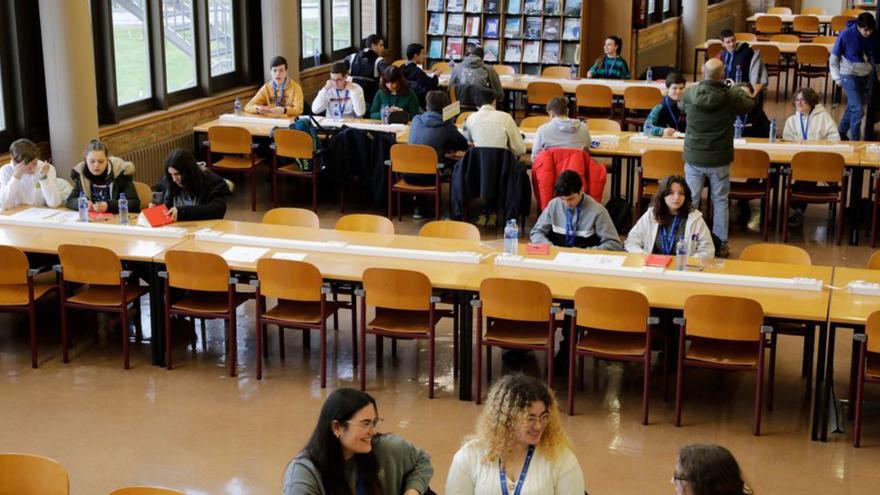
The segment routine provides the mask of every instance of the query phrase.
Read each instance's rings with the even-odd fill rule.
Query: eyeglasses
[[[676,481],[682,482],[686,482],[689,481],[688,478],[680,474],[676,473],[674,473],[672,477],[673,482]]]
[[[361,429],[368,430],[370,429],[375,430],[383,423],[383,418],[376,418],[373,420],[366,419],[355,423],[353,423],[363,428]],[[352,421],[347,421],[347,423],[352,424]]]
[[[527,424],[531,427],[536,426],[539,422],[541,426],[545,426],[550,422],[550,417],[548,413],[545,413],[539,416],[529,415],[526,419]]]

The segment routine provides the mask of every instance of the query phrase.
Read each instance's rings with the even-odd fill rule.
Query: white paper
[[[9,216],[12,218],[23,220],[45,220],[53,216],[63,212],[63,210],[48,208],[28,208],[28,209],[21,211]]]
[[[443,108],[442,115],[442,121],[450,120],[461,112],[460,107],[460,101],[455,101]]]
[[[284,252],[277,252],[272,255],[272,258],[277,259],[289,260],[296,261],[302,261],[307,257],[306,253]]]
[[[619,255],[583,254],[562,252],[556,255],[553,262],[578,266],[616,267],[622,267],[627,256]]]
[[[221,256],[228,261],[243,262],[254,262],[265,254],[270,250],[267,248],[233,246],[224,252]]]
[[[57,223],[79,222],[79,216],[78,212],[70,211],[62,211],[64,212],[59,212],[45,220]]]

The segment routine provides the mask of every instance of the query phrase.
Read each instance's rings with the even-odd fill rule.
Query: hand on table
[[[177,222],[178,211],[176,207],[173,207],[169,209],[168,210],[165,214],[166,217],[170,217],[173,222]]]
[[[96,212],[100,213],[104,213],[107,212],[108,206],[109,205],[105,202],[101,202],[95,203],[89,202],[89,208]]]
[[[672,137],[674,136],[676,131],[674,128],[668,127],[663,130],[663,137]]]

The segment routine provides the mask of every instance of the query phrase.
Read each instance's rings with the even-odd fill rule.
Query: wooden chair
[[[641,293],[627,290],[587,287],[582,287],[575,292],[574,308],[565,312],[570,318],[570,332],[568,387],[568,397],[569,415],[574,414],[574,401],[575,357],[592,356],[597,359],[628,362],[643,362],[642,424],[648,424],[649,393],[650,387],[652,326],[659,323],[659,319],[650,315],[650,308],[647,298]],[[666,366],[664,362],[664,379],[666,376]],[[581,380],[583,380],[583,370],[581,366]],[[626,307],[626,311],[619,310]]]
[[[474,113],[473,111],[466,111],[459,113],[459,114],[456,119],[456,126],[460,127],[464,126],[465,123],[467,119],[470,115]]]
[[[555,318],[558,308],[553,306],[551,291],[544,283],[518,279],[496,278],[486,278],[480,283],[479,299],[471,303],[477,307],[476,351],[476,402],[480,405],[482,398],[482,349],[486,347],[486,366],[487,386],[491,383],[492,347],[498,347],[508,349],[531,349],[544,351],[546,356],[547,384],[552,389]],[[486,330],[484,334],[484,315]]]
[[[798,87],[809,86],[812,80],[821,78],[824,79],[823,99],[823,103],[827,103],[828,84],[830,79],[829,58],[830,52],[825,46],[812,44],[804,44],[797,47],[796,56],[798,66],[796,72],[796,84]],[[806,84],[802,84],[801,79],[806,79]]]
[[[758,17],[754,25],[755,33],[759,39],[766,39],[770,36],[783,32],[782,18],[775,15],[764,15]]]
[[[843,11],[841,15],[856,18],[861,14],[865,12],[865,10],[856,8],[852,8],[850,9],[843,10]]]
[[[67,310],[73,309],[120,314],[124,369],[129,369],[129,323],[130,319],[129,304],[136,315],[134,321],[137,329],[137,335],[141,336],[140,323],[140,298],[149,292],[148,288],[139,286],[136,282],[128,283],[133,274],[130,270],[124,270],[118,256],[111,250],[101,247],[64,244],[57,247],[60,263],[55,268],[58,273],[59,292],[62,332],[62,342],[63,362],[68,363],[69,336]],[[69,283],[83,284],[81,288],[75,289],[67,287]]]
[[[855,389],[855,406],[853,436],[853,447],[860,447],[864,390],[864,383],[880,383],[880,311],[875,311],[869,315],[866,321],[864,334],[854,333],[853,338],[858,344],[858,360]]]
[[[736,32],[734,35],[738,42],[744,42],[753,43],[757,41],[757,37],[754,33],[748,32]]]
[[[867,269],[880,270],[880,251],[875,251],[872,255],[867,265]]]
[[[544,108],[552,98],[565,96],[563,88],[560,84],[554,82],[538,81],[533,81],[528,84],[526,90],[526,116],[536,113],[540,113],[545,114]]]
[[[261,219],[261,223],[268,224],[282,225],[300,227],[312,228],[316,229],[320,228],[319,218],[317,214],[310,210],[299,208],[273,208],[265,213]]]
[[[769,40],[770,42],[779,43],[786,43],[795,44],[800,43],[800,39],[797,35],[789,34],[776,34],[771,36]]]
[[[392,62],[393,67],[394,66],[397,67],[401,67],[406,64],[407,60],[403,59],[399,59]]]
[[[638,178],[637,187],[636,210],[634,218],[639,218],[641,214],[643,200],[654,196],[659,186],[659,180],[670,175],[677,175],[684,176],[684,162],[681,150],[665,150],[653,149],[645,152],[642,157],[641,163],[637,168]]]
[[[516,72],[513,66],[507,65],[498,64],[491,66],[499,76],[504,75],[515,75]]]
[[[63,466],[55,460],[42,456],[20,453],[0,453],[0,493],[11,495],[69,495],[69,481],[67,472]]]
[[[275,129],[274,136],[272,163],[272,197],[273,205],[278,206],[278,177],[285,177],[311,183],[312,210],[317,212],[317,208],[319,168],[315,160],[313,151],[314,147],[312,136],[303,131],[288,129]],[[300,164],[307,159],[311,164],[310,170],[303,169]],[[279,158],[286,158],[294,162],[286,165],[280,165]]]
[[[395,144],[391,147],[387,173],[388,187],[388,206],[387,210],[388,218],[391,219],[393,214],[393,199],[396,195],[397,202],[398,221],[402,220],[401,195],[405,194],[433,196],[434,200],[435,219],[439,220],[441,212],[440,202],[441,196],[441,171],[442,165],[439,161],[436,150],[430,146],[417,144]],[[434,180],[434,185],[420,185],[407,183],[406,174],[433,176]]]
[[[836,153],[804,151],[796,153],[792,158],[790,169],[785,171],[784,197],[782,214],[783,222],[783,243],[788,241],[788,212],[793,200],[807,203],[830,204],[832,208],[832,214],[836,213],[835,232],[836,244],[840,245],[844,229],[844,212],[847,199],[845,160],[841,155]],[[827,183],[827,185],[817,185],[817,183]]]
[[[335,225],[335,230],[349,231],[366,232],[390,235],[394,235],[394,225],[388,218],[376,215],[368,214],[350,214],[339,218]]]
[[[0,245],[0,312],[22,312],[27,313],[29,324],[32,368],[36,369],[38,365],[38,344],[36,326],[36,304],[44,300],[46,296],[57,289],[57,285],[37,282],[33,278],[46,268],[31,269],[27,258],[23,251],[15,247]]]
[[[830,27],[831,33],[838,33],[844,30],[848,21],[855,20],[857,16],[843,15],[836,15],[831,18]]]
[[[571,79],[571,68],[566,66],[547,66],[549,67],[544,67],[541,73],[541,77],[547,78],[566,79]]]
[[[744,298],[710,295],[693,295],[685,301],[683,317],[674,319],[680,325],[676,395],[675,404],[675,425],[680,427],[685,367],[701,367],[732,371],[756,372],[755,401],[753,435],[760,435],[761,410],[762,406],[766,340],[765,335],[773,333],[773,328],[764,324],[764,314],[760,304],[756,301]],[[773,378],[771,374],[768,394],[772,394]],[[736,318],[719,318],[719,315],[736,315]],[[689,339],[691,346],[685,346]]]
[[[775,76],[777,80],[775,96],[776,103],[779,101],[780,87],[781,77],[784,73],[786,81],[784,86],[785,96],[787,99],[789,80],[789,67],[786,61],[781,58],[781,52],[778,46],[767,44],[756,44],[751,47],[755,50],[758,50],[759,55],[768,72],[768,78]]]
[[[225,260],[217,254],[193,252],[177,250],[168,250],[165,255],[166,271],[159,273],[165,280],[165,294],[164,298],[165,318],[165,357],[167,370],[172,370],[172,316],[187,316],[204,319],[223,319],[226,326],[226,358],[230,377],[235,377],[237,364],[236,309],[246,298],[236,293],[237,278],[231,277],[229,268]],[[184,291],[182,297],[173,297],[172,289]]]
[[[583,117],[590,115],[606,116],[613,119],[614,109],[613,91],[608,85],[594,84],[579,84],[576,88],[575,96],[576,106],[576,115]]]
[[[152,191],[151,187],[147,184],[142,182],[134,181],[133,183],[142,209],[147,208],[152,201]]]
[[[439,74],[450,74],[450,69],[448,62],[435,62],[431,67],[430,71]]]
[[[740,254],[740,260],[760,262],[794,264],[811,266],[812,262],[811,258],[808,252],[802,248],[792,245],[777,243],[757,243],[746,246]]]
[[[819,35],[820,31],[820,27],[819,18],[814,15],[799,15],[794,17],[792,24],[792,32],[799,36],[801,41],[809,41]]]
[[[129,487],[117,489],[110,493],[110,495],[185,495],[185,493],[183,492],[171,489],[158,487],[137,486],[133,487]]]
[[[874,183],[873,187],[869,188],[871,200],[871,247],[876,248],[877,244],[878,224],[880,224],[880,172],[875,170],[871,174]]]
[[[253,147],[252,136],[247,129],[235,126],[212,126],[208,131],[209,148],[207,155],[207,165],[209,169],[222,173],[236,173],[249,176],[251,185],[252,211],[256,211],[256,187],[255,172],[257,165],[261,164],[263,159],[257,156]],[[214,153],[226,155],[220,160],[214,163],[213,157]]]
[[[359,371],[361,391],[366,389],[366,335],[372,334],[377,336],[376,363],[381,361],[381,348],[378,340],[386,336],[395,338],[428,340],[428,398],[434,398],[435,336],[437,323],[442,315],[434,308],[440,298],[433,295],[430,281],[426,275],[417,271],[381,268],[369,268],[363,272],[363,290],[359,293],[363,298],[360,308],[360,355],[364,357]],[[366,321],[366,305],[375,307],[375,316],[370,322]]]
[[[792,10],[787,7],[771,7],[767,9],[767,14],[772,15],[792,15]],[[762,17],[767,17],[765,16],[759,16],[759,20]]]
[[[716,40],[709,41],[709,42],[706,48],[706,54],[705,56],[707,60],[717,57],[719,53],[723,50],[723,46],[721,42]]]
[[[588,129],[591,133],[596,132],[621,132],[620,122],[611,119],[591,118],[586,121]]]
[[[474,225],[466,222],[449,220],[436,220],[427,223],[420,228],[419,237],[433,237],[463,240],[478,242],[482,241],[479,229]]]
[[[824,7],[804,7],[800,10],[802,15],[811,15],[815,16],[826,15],[826,11]]]
[[[837,39],[837,35],[821,35],[816,37],[812,41],[812,43],[817,44],[834,44]]]
[[[760,200],[763,218],[762,229],[763,240],[767,240],[769,233],[769,219],[771,211],[771,202],[770,158],[766,151],[754,149],[735,149],[730,175],[731,179],[738,179],[745,180],[745,182],[730,182],[730,199],[753,200]]]
[[[257,261],[257,280],[252,280],[250,284],[256,287],[257,348],[257,380],[262,379],[262,357],[268,357],[268,346],[267,325],[274,325],[278,326],[280,355],[282,360],[285,356],[284,333],[285,329],[298,329],[303,331],[303,347],[308,349],[311,330],[318,330],[320,335],[321,375],[321,388],[326,388],[326,363],[327,359],[326,320],[339,309],[341,304],[326,300],[326,295],[330,293],[330,285],[324,285],[322,275],[318,268],[308,262],[268,258],[262,258]],[[356,320],[352,322],[352,336],[353,354],[357,348]],[[278,299],[276,304],[273,308],[268,307],[267,297]]]
[[[523,132],[537,132],[537,130],[540,126],[550,122],[551,118],[548,116],[532,116],[523,118],[519,125],[519,129]]]
[[[638,129],[643,125],[648,113],[658,104],[662,102],[663,96],[659,89],[653,86],[631,86],[624,89],[624,109],[622,125],[624,130],[628,130],[628,126],[632,125]]]

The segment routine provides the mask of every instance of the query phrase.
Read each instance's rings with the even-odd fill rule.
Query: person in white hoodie
[[[366,105],[363,90],[361,86],[351,81],[348,76],[348,70],[344,63],[338,62],[331,65],[330,78],[325,85],[318,93],[312,104],[312,111],[315,115],[325,112],[326,117],[334,118],[353,117],[363,117],[366,111]]]
[[[56,170],[50,163],[39,160],[40,149],[28,139],[20,139],[13,142],[10,147],[11,163],[4,165],[0,170],[0,208],[7,209],[22,205],[57,207],[62,205],[70,192],[72,186],[64,180],[56,177]]]
[[[591,141],[589,131],[585,123],[579,120],[568,118],[568,101],[562,97],[554,97],[547,104],[547,111],[552,120],[540,126],[537,130],[532,148],[531,159],[533,163],[541,151],[550,148],[565,148],[588,149]]]
[[[794,98],[795,114],[791,115],[786,121],[783,133],[783,139],[787,141],[840,141],[840,137],[837,124],[833,118],[819,101],[819,97],[814,89],[807,87],[802,87],[795,93]]]
[[[484,88],[477,92],[475,100],[479,108],[465,120],[464,133],[476,147],[508,148],[517,157],[525,154],[526,148],[522,135],[511,115],[506,112],[496,110],[496,95],[492,90]]]
[[[683,176],[671,175],[661,179],[657,192],[653,197],[651,206],[642,216],[630,231],[624,244],[625,250],[632,253],[674,255],[677,243],[682,237],[689,243],[689,255],[704,258],[712,258],[716,254],[710,231],[703,218],[701,212],[693,207],[690,190]]]

